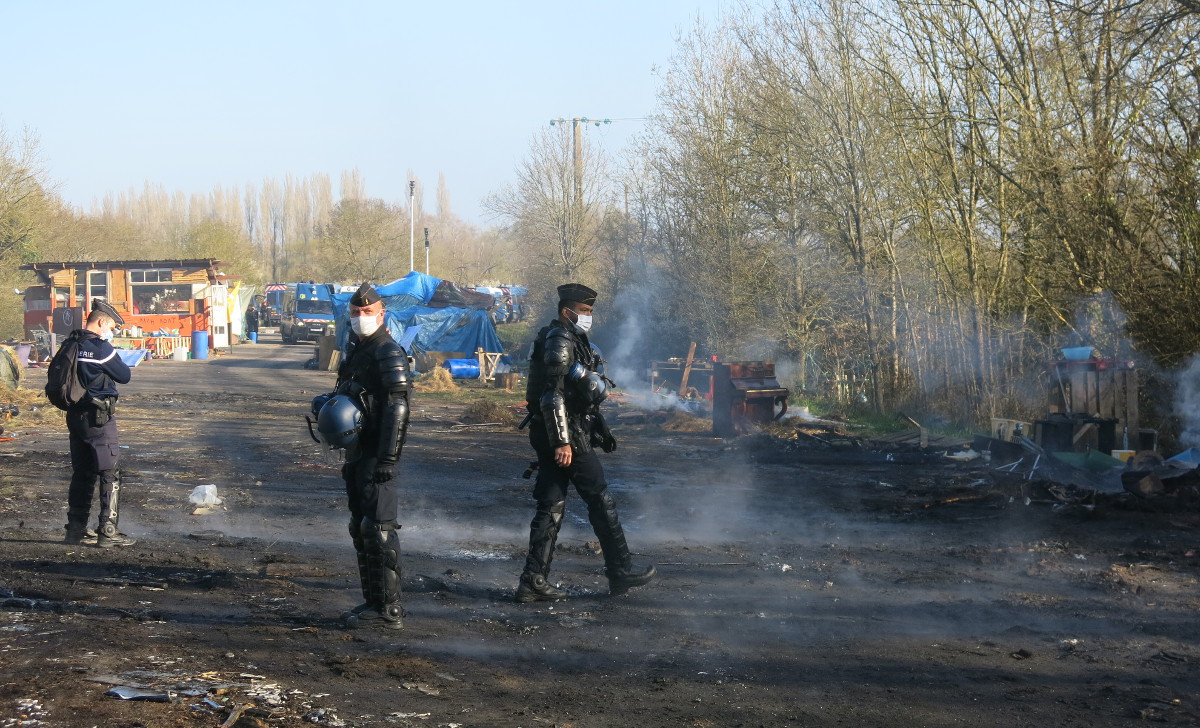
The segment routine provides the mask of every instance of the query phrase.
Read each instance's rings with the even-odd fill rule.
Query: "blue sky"
[[[496,222],[480,207],[480,199],[510,182],[534,135],[554,117],[638,118],[656,111],[657,68],[665,68],[676,49],[676,37],[700,20],[710,25],[733,6],[730,0],[609,0],[605,2],[162,2],[90,2],[10,2],[4,11],[6,57],[21,60],[0,77],[0,123],[12,136],[26,126],[38,134],[46,170],[66,201],[85,208],[106,192],[140,188],[146,180],[189,194],[291,174],[330,173],[336,186],[340,171],[358,167],[370,195],[397,202],[406,199],[409,169],[426,185],[426,207],[432,207],[439,172],[445,174],[455,213],[482,226]],[[631,120],[589,130],[590,138],[615,155],[645,123]]]

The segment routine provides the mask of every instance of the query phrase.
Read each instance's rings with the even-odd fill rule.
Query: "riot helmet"
[[[589,370],[577,362],[569,368],[566,376],[567,380],[573,383],[585,400],[591,404],[598,405],[607,397],[607,385],[603,377],[599,374]]]
[[[317,430],[320,440],[331,449],[342,449],[350,447],[355,444],[362,428],[363,413],[355,400],[348,396],[339,394],[328,399],[321,407],[317,417]]]

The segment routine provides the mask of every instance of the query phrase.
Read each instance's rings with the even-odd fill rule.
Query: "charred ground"
[[[402,511],[407,627],[400,633],[345,631],[336,616],[359,599],[337,461],[307,438],[302,420],[310,396],[329,388],[332,375],[299,368],[310,349],[267,343],[204,363],[156,361],[138,368],[122,396],[125,485],[121,528],[140,540],[133,548],[108,551],[61,544],[68,467],[65,429],[54,415],[18,422],[0,456],[0,726],[418,725],[423,726],[914,726],[995,725],[1124,726],[1143,719],[1173,725],[1200,725],[1200,625],[1197,621],[1200,527],[1195,514],[1053,508],[989,490],[987,468],[949,463],[853,466],[753,459],[740,445],[645,424],[619,426],[620,449],[604,461],[634,551],[659,565],[660,581],[619,598],[606,595],[600,559],[579,500],[572,499],[553,572],[574,597],[554,605],[517,605],[512,599],[533,506],[521,473],[530,457],[526,439],[511,427],[456,427],[470,398],[415,393],[412,428],[402,467]],[[204,512],[187,499],[195,486],[212,483],[225,503]],[[123,700],[105,694],[113,686],[143,689],[169,702]]]

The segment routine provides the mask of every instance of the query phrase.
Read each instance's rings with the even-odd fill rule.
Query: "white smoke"
[[[1174,402],[1174,410],[1181,422],[1180,442],[1187,447],[1200,447],[1200,353],[1190,359],[1187,365],[1177,376],[1177,384]]]
[[[617,327],[616,343],[609,352],[605,352],[606,364],[606,373],[616,384],[622,395],[621,403],[636,408],[655,411],[674,409],[692,410],[694,405],[680,399],[677,393],[663,388],[657,391],[651,388],[645,356],[647,335],[644,317],[646,312],[651,310],[653,283],[642,281],[633,287],[621,290],[616,296],[625,303],[622,308],[623,317]]]

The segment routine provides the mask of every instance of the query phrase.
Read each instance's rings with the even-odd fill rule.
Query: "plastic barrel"
[[[257,343],[258,334],[256,331],[248,332],[249,341],[252,343]]]
[[[191,346],[192,359],[208,359],[208,351],[209,331],[193,331],[191,340],[192,348]]]
[[[447,359],[443,364],[444,368],[448,369],[453,379],[463,379],[478,378],[480,373],[479,368],[479,363],[477,359]]]

